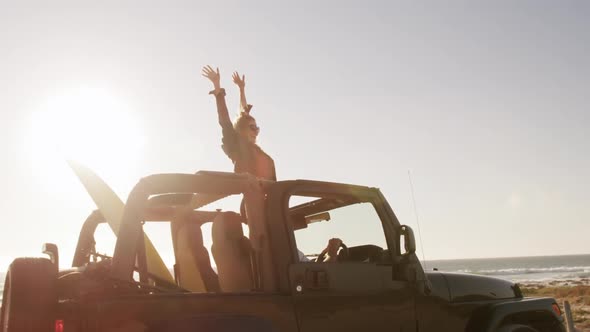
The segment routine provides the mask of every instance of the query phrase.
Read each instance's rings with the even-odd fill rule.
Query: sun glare
[[[30,150],[35,164],[40,163],[42,167],[46,167],[50,164],[64,165],[63,161],[70,159],[80,162],[100,172],[124,172],[122,165],[129,165],[134,163],[138,157],[143,141],[138,120],[134,118],[130,109],[120,100],[106,90],[91,88],[81,88],[50,97],[45,104],[41,106],[32,119],[30,140],[32,145]]]

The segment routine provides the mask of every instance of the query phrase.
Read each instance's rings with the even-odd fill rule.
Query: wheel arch
[[[497,303],[487,305],[478,310],[473,314],[466,327],[466,332],[484,331],[488,332],[492,332],[507,324],[525,324],[537,329],[541,328],[546,331],[548,327],[553,327],[552,331],[565,331],[563,328],[563,317],[558,315],[553,311],[552,306],[556,301],[551,298],[526,298],[521,300]]]

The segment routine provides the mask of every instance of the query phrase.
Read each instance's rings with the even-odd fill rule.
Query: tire
[[[54,313],[57,303],[57,295],[56,284],[57,270],[50,260],[43,258],[16,258],[10,266],[6,275],[0,320],[0,332],[30,332],[37,331],[41,332],[52,331],[54,327]]]
[[[515,325],[509,325],[501,327],[497,332],[538,332],[537,330],[529,326],[517,324],[513,324]]]

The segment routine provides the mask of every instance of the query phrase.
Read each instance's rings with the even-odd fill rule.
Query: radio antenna
[[[409,169],[408,170],[408,175],[411,192],[412,201],[413,203],[413,207],[417,225],[418,227],[418,232],[420,241],[420,245],[422,253],[425,270],[427,270],[426,265],[425,253],[423,247],[423,243],[421,235],[421,232],[418,213],[415,199],[413,183],[412,184],[411,173]]]

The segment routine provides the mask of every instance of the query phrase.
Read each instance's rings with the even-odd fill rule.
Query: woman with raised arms
[[[239,87],[240,93],[240,113],[236,120],[232,123],[228,111],[225,99],[225,91],[221,86],[219,69],[214,70],[211,66],[204,66],[202,72],[203,76],[207,78],[213,83],[214,89],[209,93],[215,96],[216,100],[219,123],[222,129],[222,147],[224,152],[232,161],[234,165],[234,172],[241,173],[247,172],[259,178],[276,181],[276,173],[273,159],[260,148],[256,143],[257,138],[260,131],[255,119],[250,113],[253,105],[247,104],[245,93],[245,76],[240,77],[238,73],[234,71],[233,78],[234,83]]]

